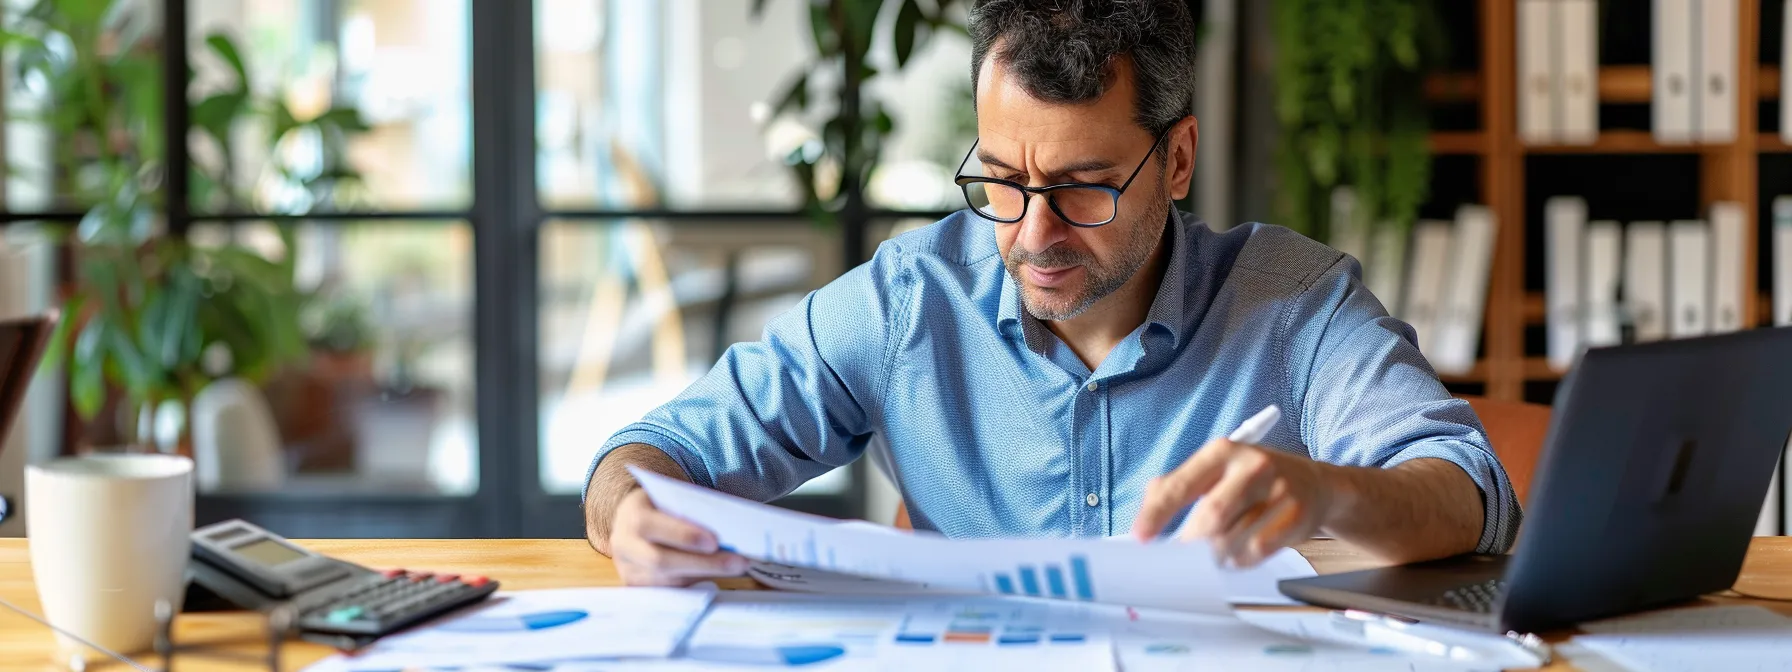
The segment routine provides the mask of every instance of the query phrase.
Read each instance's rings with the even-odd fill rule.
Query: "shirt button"
[[[1086,504],[1091,507],[1095,507],[1099,505],[1100,499],[1098,495],[1094,493],[1089,493],[1085,499]]]
[[[1099,382],[1091,381],[1085,387],[1086,390],[1090,392],[1094,392],[1098,390],[1099,386]]]

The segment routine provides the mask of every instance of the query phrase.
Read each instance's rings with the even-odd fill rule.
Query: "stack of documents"
[[[1023,669],[1032,672],[1124,670],[1130,672],[1251,669],[1272,671],[1401,669],[1422,672],[1465,672],[1527,666],[1527,661],[1498,657],[1457,660],[1361,645],[1333,631],[1327,611],[1247,612],[1238,618],[1053,600],[975,596],[836,596],[760,591],[721,591],[614,588],[503,593],[494,604],[381,643],[362,656],[336,656],[307,669],[311,672],[371,672],[389,670],[526,670],[537,672],[732,670],[778,668],[837,671]],[[623,613],[639,613],[625,624],[612,618]]]
[[[1665,672],[1705,670],[1752,671],[1792,671],[1792,620],[1758,606],[1732,606],[1678,609],[1584,624],[1580,628],[1592,634],[1575,637],[1574,643],[1624,669],[1634,672]]]

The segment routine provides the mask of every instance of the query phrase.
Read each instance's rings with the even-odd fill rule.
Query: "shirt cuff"
[[[1506,474],[1495,458],[1480,447],[1456,441],[1427,441],[1406,447],[1385,462],[1383,468],[1391,468],[1414,459],[1431,458],[1444,460],[1457,465],[1475,482],[1482,496],[1484,519],[1483,529],[1475,551],[1479,553],[1505,553],[1512,547],[1522,518],[1522,513]]]
[[[680,467],[693,483],[708,488],[714,488],[713,478],[699,455],[671,432],[658,426],[643,422],[630,425],[610,438],[597,452],[587,471],[584,488],[581,493],[581,504],[589,492],[591,482],[599,465],[610,452],[624,445],[637,444],[649,445],[663,452]]]

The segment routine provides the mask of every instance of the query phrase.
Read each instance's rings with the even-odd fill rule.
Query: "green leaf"
[[[248,108],[249,100],[247,95],[239,92],[227,92],[211,95],[190,109],[190,117],[192,124],[204,130],[219,142],[221,146],[228,146],[230,139],[230,130],[236,118]]]
[[[39,375],[45,375],[63,366],[68,359],[72,346],[70,339],[76,323],[83,318],[82,312],[87,300],[84,295],[76,294],[68,299],[61,308],[60,317],[50,337],[44,358],[39,367]]]
[[[226,34],[222,32],[213,32],[205,39],[206,45],[229,66],[236,79],[235,90],[246,95],[249,90],[249,79],[244,62],[233,40]]]
[[[790,111],[800,111],[808,108],[808,71],[804,70],[788,85],[771,112],[771,116],[775,117]]]
[[[840,43],[837,32],[831,23],[830,10],[831,3],[817,2],[809,2],[811,36],[818,56],[822,59],[840,54]]]
[[[753,1],[750,7],[750,16],[756,20],[762,18],[766,0],[753,0]]]
[[[319,116],[313,123],[331,125],[345,132],[364,132],[371,128],[363,119],[358,109],[351,106],[341,106],[333,108]]]
[[[903,0],[895,21],[893,37],[896,61],[898,69],[905,67],[914,50],[922,19],[922,10],[917,0]]]

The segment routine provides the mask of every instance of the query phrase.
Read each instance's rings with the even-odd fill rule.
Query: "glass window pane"
[[[662,3],[626,0],[541,0],[536,3],[538,164],[541,200],[550,208],[604,207],[609,208],[795,207],[802,202],[792,174],[780,159],[818,136],[825,115],[768,115],[814,54],[807,2],[766,2],[760,17],[752,17],[753,0],[674,0]],[[961,200],[949,172],[974,135],[968,84],[969,40],[955,33],[941,33],[914,53],[906,69],[898,73],[887,31],[874,43],[872,61],[884,74],[873,79],[866,96],[881,102],[896,121],[896,132],[884,143],[882,168],[871,180],[872,201],[894,207],[956,208]],[[816,109],[826,110],[836,88],[825,71],[810,78]]]
[[[191,422],[202,490],[275,490],[303,493],[371,492],[467,495],[478,486],[472,315],[472,228],[464,222],[378,223],[299,225],[283,229],[270,224],[198,225],[188,236],[198,246],[239,245],[269,260],[291,259],[291,283],[302,296],[297,325],[306,343],[306,357],[257,383],[277,428],[280,468],[271,481],[227,468],[208,484],[206,460],[217,457],[220,464],[242,465],[244,455],[219,455],[254,443],[235,433],[246,431],[232,414],[207,412],[208,408],[232,409],[232,395],[217,396],[215,405],[195,400]],[[216,445],[204,445],[206,436],[217,436]]]
[[[543,0],[536,4],[538,164],[541,198],[550,208],[603,207],[611,208],[765,206],[794,207],[801,199],[761,132],[753,110],[788,83],[809,53],[805,2],[767,2],[762,19],[750,18],[750,0],[643,2],[632,0]]]
[[[800,220],[783,223],[633,219],[608,222],[553,221],[542,229],[540,246],[541,485],[551,494],[576,494],[582,491],[586,470],[599,443],[678,394],[710,368],[729,344],[759,339],[766,323],[838,274],[838,235]],[[844,475],[812,482],[802,493],[843,493],[850,480]]]
[[[188,139],[200,174],[194,181],[194,212],[239,211],[294,213],[325,210],[458,209],[470,203],[470,94],[468,2],[462,0],[197,0],[189,4],[189,47],[195,78],[189,92],[193,129]],[[246,89],[223,52],[208,42],[214,35],[226,38],[241,57],[247,77]]]

